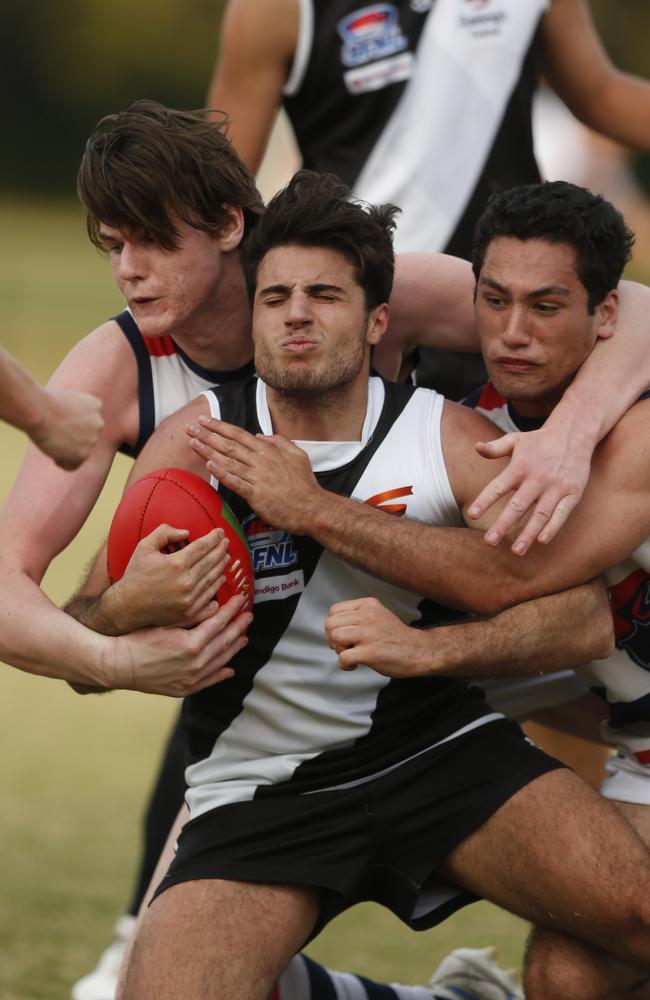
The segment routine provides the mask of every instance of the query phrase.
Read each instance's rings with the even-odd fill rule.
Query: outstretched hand
[[[592,450],[577,435],[571,434],[571,428],[557,428],[548,423],[536,431],[510,433],[493,441],[476,443],[477,452],[486,458],[511,457],[508,466],[484,488],[468,509],[469,518],[478,519],[496,502],[509,493],[514,493],[499,516],[486,532],[485,539],[488,544],[496,545],[528,515],[512,546],[514,554],[524,555],[536,539],[544,545],[554,538],[580,500],[588,482]]]
[[[308,519],[316,504],[322,491],[313,474],[307,453],[282,435],[253,435],[243,429],[213,418],[199,417],[200,426],[192,425],[186,429],[193,450],[206,461],[208,470],[226,487],[245,499],[252,510],[274,527],[295,534],[308,534]]]

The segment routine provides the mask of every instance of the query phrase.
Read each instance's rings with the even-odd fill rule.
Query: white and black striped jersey
[[[192,817],[224,804],[288,792],[303,793],[361,783],[460,731],[495,718],[479,693],[459,680],[433,678],[389,679],[366,667],[342,673],[337,656],[327,645],[323,626],[332,603],[373,595],[405,622],[437,622],[454,616],[452,612],[365,573],[331,554],[310,537],[292,536],[264,522],[237,495],[218,486],[244,526],[252,552],[256,578],[255,616],[248,633],[249,643],[232,662],[236,676],[184,700],[184,715],[191,763],[185,774]],[[393,512],[386,517],[403,515],[434,524],[461,525],[461,518],[447,478],[439,434],[443,398],[432,391],[390,383],[373,376],[369,384],[369,401],[361,442],[296,442],[308,452],[315,473],[322,487]],[[214,415],[254,433],[272,434],[264,383],[252,379],[243,386],[222,386],[207,393]]]
[[[396,240],[397,251],[443,250],[469,259],[474,225],[492,190],[540,180],[533,147],[531,105],[538,77],[537,28],[550,0],[398,0],[392,3],[367,3],[350,0],[299,0],[299,38],[289,78],[284,89],[284,104],[294,130],[305,167],[337,174],[362,198],[376,204],[391,202],[401,207]]]

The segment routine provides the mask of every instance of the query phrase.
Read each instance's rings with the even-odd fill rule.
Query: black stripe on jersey
[[[321,172],[333,172],[352,187],[361,169],[376,145],[404,91],[405,81],[393,82],[378,89],[352,95],[345,86],[344,75],[346,68],[340,59],[344,43],[337,26],[341,19],[358,9],[361,14],[364,3],[353,4],[348,0],[313,0],[314,16],[312,46],[305,74],[297,94],[283,97],[283,104],[295,132],[304,167]],[[398,11],[400,29],[408,41],[407,47],[395,55],[416,50],[429,11],[416,12],[407,0],[398,0],[393,5]],[[377,63],[381,59],[369,57],[358,65]]]
[[[249,643],[231,662],[236,675],[227,681],[190,696],[184,701],[183,718],[188,736],[188,753],[191,762],[205,758],[212,750],[215,740],[232,722],[240,712],[245,698],[251,689],[255,675],[270,659],[277,644],[283,637],[297,608],[300,598],[299,594],[284,599],[259,602],[255,607],[254,619],[248,633]],[[414,387],[385,383],[386,391],[383,407],[374,432],[369,442],[356,458],[341,468],[318,476],[321,485],[342,495],[350,495],[379,446],[415,391]],[[210,391],[218,398],[222,420],[244,427],[252,434],[261,433],[256,404],[256,380],[252,379],[242,384],[216,387]],[[291,568],[302,571],[306,588],[315,570],[324,549],[319,543],[307,536],[291,536],[291,542],[298,558]],[[241,524],[254,513],[247,503],[232,491],[220,487],[220,491]],[[277,567],[255,574],[258,581],[277,574]]]
[[[287,782],[257,787],[254,797],[259,799],[285,794],[289,786],[294,794],[311,792],[337,785],[332,775],[344,776],[344,784],[363,781],[415,755],[490,712],[481,688],[458,679],[429,677],[392,679],[379,691],[369,731],[350,745],[323,751],[299,765]]]
[[[150,357],[142,336],[131,314],[127,309],[112,318],[122,331],[133,350],[136,359],[138,375],[139,430],[135,446],[124,443],[119,451],[132,457],[136,457],[142,449],[144,445],[155,429],[154,396]]]
[[[392,679],[379,691],[369,731],[351,746],[324,752],[298,766],[289,780],[292,790],[298,793],[332,785],[332,774],[345,774],[345,781],[361,780],[395,764],[397,747],[401,759],[407,758],[489,712],[482,689],[463,679],[438,677]],[[419,607],[423,616],[416,627],[424,627],[467,618],[467,614],[424,598]],[[275,793],[283,786],[257,788],[256,797],[262,798]]]
[[[338,494],[349,496],[392,427],[417,389],[411,384],[399,384],[382,379],[385,391],[384,403],[376,426],[366,446],[350,463],[332,471],[315,474],[322,487]]]

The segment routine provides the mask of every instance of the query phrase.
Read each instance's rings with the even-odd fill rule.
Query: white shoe
[[[79,980],[73,985],[71,994],[72,1000],[114,1000],[116,993],[120,969],[125,950],[134,931],[136,920],[134,916],[126,914],[120,917],[116,922],[114,929],[115,936],[109,946],[101,955],[95,968],[88,974]]]
[[[478,949],[460,948],[451,952],[440,964],[429,981],[428,987],[432,989],[435,1000],[524,1000],[524,995],[513,974],[500,968],[494,961],[495,948]]]

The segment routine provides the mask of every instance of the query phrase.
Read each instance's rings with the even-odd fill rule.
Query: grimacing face
[[[328,248],[288,245],[272,248],[260,262],[253,308],[253,333],[256,369],[263,381],[273,389],[288,395],[324,394],[367,375],[370,345],[377,342],[381,334],[377,318],[387,307],[381,306],[368,312],[363,289],[357,282],[353,265],[343,254]]]
[[[517,238],[498,236],[489,244],[477,283],[475,311],[480,343],[490,379],[498,391],[513,402],[518,412],[524,416],[544,418],[550,413],[599,337],[609,337],[614,331],[618,293],[610,292],[593,314],[589,315],[587,291],[577,273],[575,249],[570,245],[538,239],[521,240]]]

